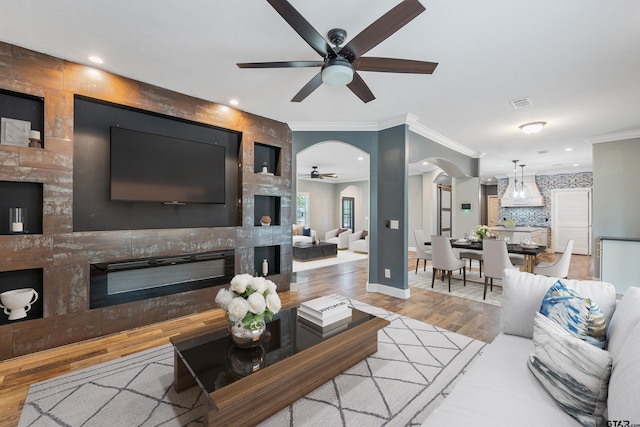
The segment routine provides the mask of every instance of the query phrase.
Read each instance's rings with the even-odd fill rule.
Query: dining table
[[[511,254],[520,254],[524,256],[524,263],[523,268],[525,272],[533,273],[533,270],[536,264],[537,256],[546,251],[546,246],[533,244],[531,245],[511,243],[507,243],[507,251]],[[475,241],[459,239],[451,239],[451,244],[453,248],[464,249],[469,249],[482,251],[483,249],[482,241]],[[424,243],[430,246],[432,242],[428,241]]]

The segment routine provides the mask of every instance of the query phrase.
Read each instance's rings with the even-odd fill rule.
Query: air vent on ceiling
[[[550,152],[547,150],[542,150],[537,152],[539,154],[546,154]]]
[[[518,99],[510,101],[511,105],[516,109],[519,109],[527,107],[531,104],[529,98],[520,98],[522,99]]]

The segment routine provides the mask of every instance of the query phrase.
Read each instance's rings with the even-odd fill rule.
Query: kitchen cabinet
[[[521,226],[511,227],[497,226],[495,227],[490,227],[492,233],[496,234],[500,236],[500,238],[507,238],[511,241],[513,241],[513,236],[514,232],[519,232],[530,233],[530,239],[532,242],[542,246],[548,246],[547,241],[547,227],[525,227]]]

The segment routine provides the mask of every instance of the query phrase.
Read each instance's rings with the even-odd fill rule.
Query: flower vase
[[[244,323],[229,321],[229,329],[233,343],[238,347],[243,348],[249,348],[259,346],[266,329],[265,323],[263,322],[258,323],[257,328],[253,329],[248,328]]]

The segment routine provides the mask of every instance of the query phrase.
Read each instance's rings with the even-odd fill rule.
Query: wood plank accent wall
[[[209,288],[89,311],[89,264],[130,258],[174,255],[234,248],[236,273],[254,272],[254,246],[280,246],[280,272],[270,277],[282,292],[289,289],[291,268],[291,132],[286,124],[70,62],[8,44],[0,42],[0,88],[44,98],[44,149],[0,145],[0,181],[43,183],[43,235],[0,235],[0,272],[36,268],[44,269],[43,290],[44,317],[0,326],[0,360],[6,359],[215,308],[214,298],[218,288]],[[241,165],[241,227],[72,232],[74,98],[75,94],[242,132],[240,159]],[[280,226],[254,227],[254,198],[255,194],[279,196],[282,202]],[[254,142],[280,147],[280,159],[276,176],[254,174]]]

